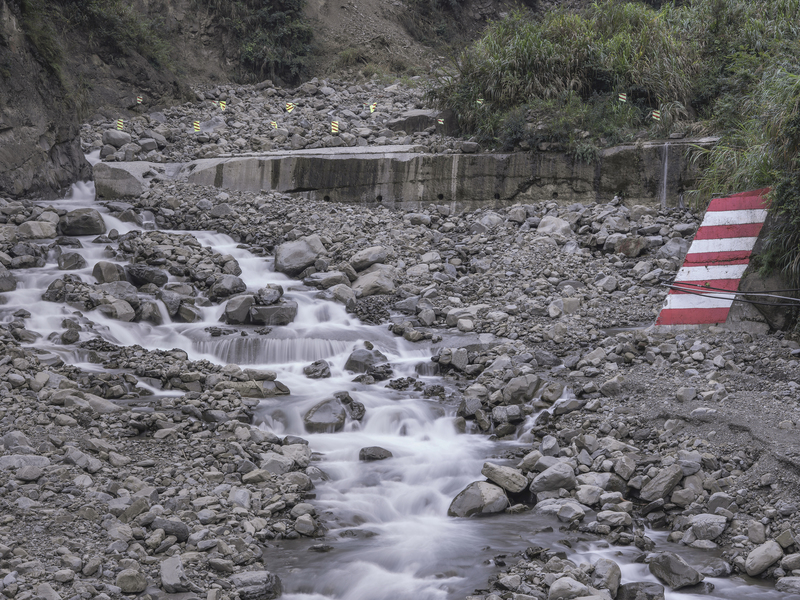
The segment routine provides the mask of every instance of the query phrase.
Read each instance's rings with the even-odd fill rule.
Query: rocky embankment
[[[660,333],[648,330],[607,330],[652,323],[698,223],[689,212],[610,204],[560,206],[554,202],[458,213],[443,204],[412,213],[302,201],[277,194],[232,193],[156,180],[139,200],[106,205],[119,220],[172,231],[110,231],[98,211],[7,200],[0,202],[0,280],[6,293],[53,261],[65,272],[44,291],[43,300],[69,311],[57,331],[46,331],[22,308],[0,323],[3,351],[0,367],[0,467],[6,476],[0,491],[0,573],[7,598],[111,597],[123,593],[195,593],[211,598],[269,598],[279,594],[280,580],[263,569],[263,544],[275,539],[324,536],[310,493],[325,469],[305,440],[268,434],[251,423],[258,400],[290,393],[273,372],[190,360],[185,352],[124,347],[104,341],[99,320],[195,323],[202,307],[218,305],[224,320],[209,335],[262,335],[293,320],[296,310],[277,285],[248,292],[237,259],[202,246],[186,229],[226,232],[257,255],[275,256],[275,268],[369,322],[383,323],[412,343],[440,342],[428,370],[445,377],[453,392],[411,378],[391,379],[393,369],[367,348],[349,366],[363,385],[388,380],[387,386],[440,397],[457,412],[457,428],[512,439],[523,430],[534,435],[532,445],[486,464],[484,477],[453,499],[451,515],[535,510],[559,518],[565,531],[597,536],[611,544],[636,546],[664,586],[707,590],[701,576],[743,574],[776,580],[778,589],[797,592],[800,564],[794,535],[798,528],[797,344],[779,334],[759,337],[713,328],[702,332]],[[619,584],[618,567],[610,561],[582,567],[545,549],[531,548],[482,592],[483,598],[662,597],[659,584]],[[668,553],[655,554],[644,528],[668,529],[678,555],[682,545],[722,553],[714,568],[695,569]],[[343,396],[305,415],[309,433],[363,418],[363,407]],[[79,352],[104,368],[88,372],[31,345],[43,339]],[[78,236],[90,236],[103,258],[93,265],[83,264]],[[326,365],[307,365],[307,377],[326,377]],[[146,405],[152,387],[174,393]],[[368,448],[363,459],[392,459],[378,448]]]
[[[124,130],[118,131],[114,120],[99,120],[83,126],[81,133],[82,146],[86,152],[99,149],[103,161],[185,162],[193,159],[254,152],[364,146],[413,145],[426,152],[475,152],[478,144],[449,137],[459,130],[453,115],[426,108],[421,81],[409,82],[421,87],[409,87],[401,83],[383,85],[374,80],[358,84],[335,80],[318,81],[316,78],[293,89],[284,89],[267,81],[254,86],[220,86],[196,91],[196,101],[133,117],[124,123]],[[333,134],[331,124],[335,121],[339,131]],[[194,130],[194,121],[199,121],[200,133]],[[287,102],[295,106],[287,112]]]

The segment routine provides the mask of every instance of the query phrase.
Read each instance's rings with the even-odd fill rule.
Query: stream
[[[225,303],[201,308],[204,320],[197,323],[172,323],[165,314],[164,325],[115,321],[94,310],[86,316],[95,323],[94,331],[113,343],[156,349],[182,348],[192,360],[206,359],[222,364],[233,363],[274,370],[291,391],[291,397],[263,400],[255,416],[260,426],[281,436],[292,434],[308,439],[318,466],[328,478],[316,481],[314,505],[329,533],[323,538],[270,541],[265,551],[267,568],[282,577],[286,600],[461,600],[475,589],[486,588],[488,578],[504,565],[518,561],[513,555],[534,544],[563,552],[578,564],[608,557],[622,566],[623,582],[656,581],[645,565],[633,562],[641,553],[634,547],[612,547],[601,539],[581,533],[560,531],[558,519],[529,511],[472,520],[446,517],[449,502],[469,483],[484,479],[480,473],[484,461],[515,448],[531,447],[528,433],[513,441],[494,441],[483,435],[457,433],[454,422],[457,406],[423,396],[421,391],[384,388],[386,382],[369,385],[354,383],[343,367],[351,351],[369,341],[389,358],[396,377],[414,377],[423,383],[449,386],[447,380],[424,374],[434,349],[429,345],[411,343],[391,334],[384,326],[365,325],[347,313],[342,305],[315,298],[316,293],[272,269],[272,260],[254,256],[225,235],[197,230],[192,233],[201,244],[237,259],[250,292],[272,283],[284,286],[287,297],[300,305],[295,322],[264,335],[210,337],[205,328],[218,324]],[[70,347],[48,341],[50,332],[63,333],[62,320],[74,312],[70,306],[42,301],[41,295],[51,281],[62,276],[52,255],[44,268],[17,270],[18,290],[8,293],[0,314],[7,322],[19,308],[32,312],[27,327],[44,335],[34,345],[90,372],[102,369]],[[343,432],[310,434],[304,430],[303,415],[318,402],[344,390],[367,408],[363,422],[349,421]],[[735,577],[726,579],[706,578],[716,586],[711,596],[718,598],[790,598],[756,582]],[[40,203],[70,210],[86,206],[102,211],[107,226],[125,234],[138,226],[120,221],[94,202],[93,183],[76,184],[67,199]],[[71,272],[92,283],[92,266],[104,256],[105,244],[92,244],[92,236],[83,237],[80,252],[87,261],[87,268]],[[698,566],[713,555],[666,543],[666,533],[648,532],[659,548],[677,552]],[[392,460],[362,463],[358,457],[360,448],[377,445],[393,452]],[[331,364],[331,378],[306,379],[302,368],[322,357]],[[702,597],[667,591],[668,600]],[[162,391],[151,387],[155,398],[183,393]],[[83,331],[80,338],[87,341],[94,333]],[[493,462],[509,464],[499,457]]]

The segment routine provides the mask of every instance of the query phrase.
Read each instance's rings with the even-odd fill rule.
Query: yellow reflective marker
[[[660,121],[661,119],[661,112],[657,110],[653,110],[652,112],[652,116],[653,120]]]
[[[121,117],[120,119],[118,119],[116,124],[117,130],[123,130],[124,126],[124,121]]]
[[[334,133],[338,133],[339,131],[339,122],[337,121],[332,121],[331,124],[331,132]]]
[[[219,104],[220,109],[225,112],[227,103],[224,101],[220,101]]]
[[[276,121],[271,121],[270,124],[272,128],[277,129],[278,127],[278,125]]]
[[[290,113],[296,108],[296,105],[294,103],[288,102],[286,104],[286,110],[289,114]]]
[[[193,123],[193,127],[195,132],[198,133],[200,132],[200,122],[198,121],[194,121]]]
[[[373,113],[376,111],[377,107],[377,102],[372,102],[374,103],[370,104],[370,112]]]
[[[136,103],[138,104],[142,104],[143,100],[143,97],[141,96],[137,96],[136,99]]]
[[[484,99],[478,99],[477,102],[478,106],[482,106],[484,103]]]
[[[618,96],[618,98],[620,102],[627,102],[627,94],[625,93],[619,93]]]
[[[437,120],[438,124],[443,125],[444,123],[444,119],[442,118],[438,118]]]

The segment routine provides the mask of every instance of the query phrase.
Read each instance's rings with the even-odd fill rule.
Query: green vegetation
[[[771,186],[772,212],[783,217],[766,253],[766,268],[782,270],[800,286],[800,0],[692,0],[664,4],[658,11],[638,1],[600,0],[579,13],[556,9],[539,17],[520,11],[489,27],[480,40],[460,53],[428,93],[440,107],[454,109],[466,130],[491,143],[507,147],[554,143],[572,152],[577,160],[593,160],[599,147],[642,137],[662,137],[673,131],[719,135],[720,143],[711,150],[696,149],[695,159],[704,164],[704,173],[693,199],[700,206],[713,195]],[[652,110],[661,110],[662,120],[656,123],[651,117]],[[628,103],[617,101],[618,92],[627,92]]]
[[[196,0],[219,18],[220,23],[232,37],[235,44],[235,52],[239,65],[238,79],[245,81],[256,81],[266,77],[295,82],[308,72],[313,32],[302,13],[304,0]]]

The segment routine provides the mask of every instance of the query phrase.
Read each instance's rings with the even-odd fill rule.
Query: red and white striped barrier
[[[656,322],[656,326],[697,325],[719,324],[725,322],[734,300],[733,294],[723,296],[717,291],[703,288],[714,288],[718,290],[737,291],[740,280],[749,263],[750,256],[767,215],[765,195],[769,188],[712,200],[687,254],[683,266],[677,274],[674,284],[696,292],[690,293],[674,289],[668,293],[665,304]]]

